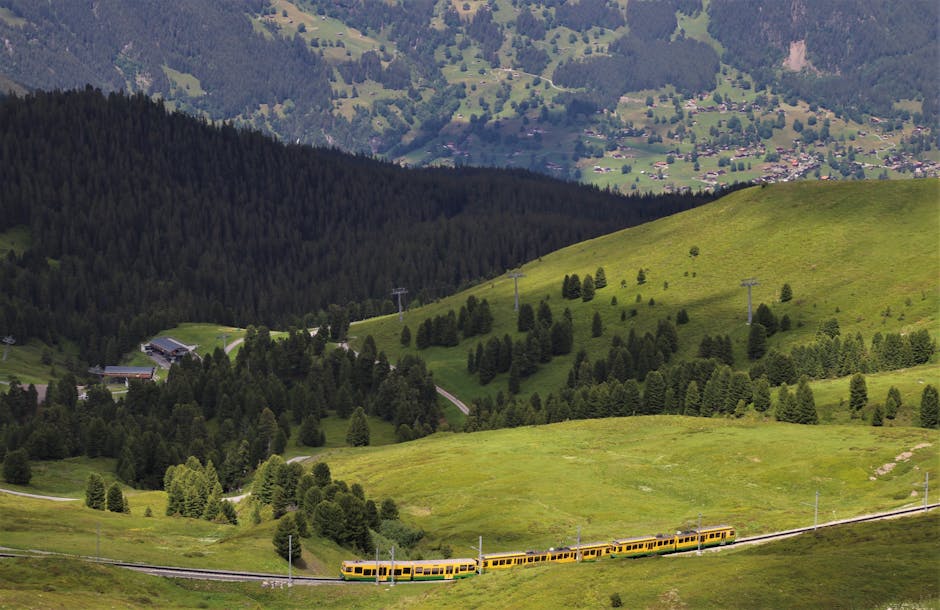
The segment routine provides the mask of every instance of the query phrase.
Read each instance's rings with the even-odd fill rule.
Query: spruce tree
[[[748,340],[748,345],[747,352],[749,360],[758,360],[766,353],[767,347],[767,333],[765,327],[760,323],[753,323],[750,328]]]
[[[647,374],[645,382],[646,386],[643,396],[643,412],[646,414],[657,414],[662,413],[665,407],[665,399],[666,389],[665,380],[662,374],[658,371],[652,371]]]
[[[312,470],[312,474],[315,480],[315,484],[320,488],[324,488],[332,482],[330,467],[326,463],[321,461],[316,463]]]
[[[598,267],[595,274],[594,279],[594,284],[596,289],[600,289],[605,288],[607,284],[606,275],[603,267]]]
[[[764,326],[766,332],[766,336],[769,337],[776,333],[778,325],[776,317],[768,306],[764,303],[760,303],[754,315],[754,321]]]
[[[637,285],[641,285],[645,284],[646,280],[646,276],[645,272],[641,267],[638,271],[637,278]]]
[[[684,414],[690,416],[695,416],[699,415],[701,398],[697,383],[693,378],[689,383],[686,389],[685,398],[685,409]]]
[[[866,381],[864,376],[860,373],[856,373],[851,377],[850,384],[850,395],[849,406],[852,417],[857,417],[859,412],[868,404],[868,399]]]
[[[91,473],[86,480],[85,497],[85,505],[96,510],[104,510],[106,507],[106,492],[104,482],[100,474],[96,473]]]
[[[406,347],[410,347],[411,341],[411,332],[409,327],[406,324],[402,329],[400,336],[400,342],[402,346]]]
[[[553,322],[553,315],[549,304],[543,300],[539,304],[537,315],[537,319],[540,325],[547,328],[551,326]]]
[[[526,332],[535,327],[535,316],[534,311],[531,305],[523,303],[520,306],[517,318],[517,330],[520,332]]]
[[[585,277],[581,287],[581,295],[582,301],[587,302],[593,300],[595,293],[595,284],[592,276],[588,273]]]
[[[875,427],[879,427],[883,426],[883,421],[884,417],[882,405],[876,405],[873,411],[871,421],[871,425]]]
[[[792,291],[790,286],[788,283],[784,283],[781,289],[780,296],[780,302],[789,302],[792,298]]]
[[[755,410],[759,412],[765,412],[771,407],[771,386],[766,376],[762,376],[753,382],[753,395],[752,397]]]
[[[32,475],[28,452],[23,448],[7,452],[4,458],[3,465],[3,473],[4,479],[7,483],[19,485],[28,485]]]
[[[603,324],[602,319],[599,312],[595,312],[592,321],[592,337],[600,337],[603,333]]]
[[[775,416],[778,421],[792,423],[796,422],[796,406],[795,397],[790,393],[788,384],[784,383],[779,386],[777,403],[775,411]]]
[[[122,491],[120,485],[116,482],[108,487],[106,496],[107,510],[111,512],[124,512],[124,500]]]
[[[286,560],[290,559],[292,562],[296,562],[301,556],[302,551],[299,531],[296,523],[292,516],[287,516],[279,520],[273,539],[273,544],[278,555]]]
[[[921,427],[928,428],[937,428],[940,423],[940,401],[938,401],[938,390],[932,385],[927,385],[922,393],[920,411],[920,421]]]
[[[812,391],[809,385],[807,376],[804,376],[800,379],[796,393],[796,423],[813,425],[818,423],[818,416]]]
[[[350,424],[348,428],[346,439],[347,444],[355,447],[370,445],[370,433],[365,413],[362,407],[357,407],[351,417]]]
[[[568,299],[576,299],[581,298],[581,282],[579,276],[576,274],[572,274],[569,280]]]
[[[899,390],[892,385],[889,389],[887,397],[885,401],[885,416],[889,419],[894,419],[902,403]]]

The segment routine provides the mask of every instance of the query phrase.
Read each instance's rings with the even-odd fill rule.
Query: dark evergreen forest
[[[412,170],[331,150],[286,146],[256,132],[210,124],[164,108],[143,95],[102,94],[90,88],[83,91],[43,93],[0,101],[0,182],[5,186],[0,205],[0,232],[22,224],[30,229],[31,247],[0,262],[0,332],[24,341],[34,336],[52,344],[63,336],[77,341],[88,364],[110,364],[142,338],[181,321],[212,321],[236,325],[263,324],[273,327],[318,324],[332,304],[340,304],[351,320],[391,310],[390,289],[400,285],[425,302],[571,243],[704,204],[707,196],[625,197],[525,172],[472,168]]]
[[[392,368],[383,353],[377,353],[370,336],[360,354],[340,349],[325,351],[326,335],[293,330],[285,340],[273,342],[266,328],[251,328],[234,364],[220,348],[200,361],[188,358],[171,369],[166,383],[132,382],[127,395],[115,401],[108,389],[101,385],[90,386],[85,400],[78,399],[75,376],[68,374],[49,386],[45,403],[39,406],[35,387],[13,384],[0,398],[0,460],[6,451],[25,449],[33,460],[59,459],[81,455],[117,458],[116,473],[122,480],[139,488],[161,488],[167,467],[185,461],[189,455],[214,464],[224,490],[238,488],[261,460],[283,452],[293,426],[302,445],[319,446],[325,441],[319,424],[324,416],[348,418],[356,406],[395,425],[399,440],[406,441],[434,432],[441,418],[432,376],[420,359],[408,356]]]

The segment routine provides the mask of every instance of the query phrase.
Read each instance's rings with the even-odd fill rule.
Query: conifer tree
[[[792,290],[789,284],[785,283],[781,288],[780,297],[780,302],[789,302],[792,298]]]
[[[607,286],[607,282],[606,275],[603,267],[598,267],[595,274],[594,279],[594,284],[596,289],[601,289]]]
[[[592,276],[588,273],[585,277],[581,287],[581,297],[584,302],[588,302],[594,299],[595,293],[595,285]]]
[[[884,415],[882,406],[880,405],[876,405],[873,411],[871,421],[871,425],[875,427],[879,427],[883,426]]]
[[[543,300],[539,304],[537,315],[537,319],[540,325],[544,327],[550,327],[553,322],[553,315],[550,307],[547,302]]]
[[[316,486],[320,488],[324,488],[331,483],[331,472],[327,463],[321,461],[316,463],[312,470],[312,474],[314,478]]]
[[[818,424],[818,416],[812,391],[809,385],[808,378],[804,375],[799,381],[796,393],[796,423],[807,424]]]
[[[849,406],[852,417],[857,417],[859,412],[868,404],[868,399],[866,381],[864,376],[860,373],[856,373],[851,377],[850,384],[850,393]]]
[[[693,379],[689,383],[686,389],[685,400],[685,408],[684,415],[695,416],[699,415],[701,396],[699,391],[697,382]]]
[[[928,428],[937,428],[940,423],[940,400],[938,400],[938,390],[932,385],[928,384],[924,389],[921,399],[920,412],[920,421],[921,427]]]
[[[273,538],[273,543],[277,554],[286,560],[290,559],[292,562],[296,562],[301,556],[302,551],[299,531],[296,522],[291,515],[280,519]]]
[[[753,384],[753,402],[755,410],[759,412],[765,412],[771,407],[771,387],[769,381],[766,376],[760,376]]]
[[[406,347],[410,347],[411,341],[411,332],[409,327],[406,324],[402,329],[400,336],[400,342],[402,346]]]
[[[767,347],[767,333],[765,327],[760,322],[756,322],[751,325],[749,333],[747,353],[750,360],[758,360],[766,353]]]
[[[347,432],[346,441],[348,445],[357,447],[370,445],[370,433],[367,419],[364,411],[361,407],[357,407],[351,417],[349,426]]]
[[[775,416],[778,421],[793,423],[796,421],[796,399],[790,392],[787,383],[782,383],[778,391],[778,396],[777,405],[775,411]]]
[[[3,473],[4,479],[7,483],[21,485],[28,485],[31,479],[32,474],[27,452],[24,448],[6,452],[3,462]]]
[[[641,267],[638,271],[637,278],[637,285],[641,285],[645,284],[646,280],[646,276],[645,272]]]
[[[107,510],[111,512],[124,512],[124,497],[120,486],[116,481],[110,486],[108,487],[106,497]]]
[[[665,380],[662,374],[658,371],[650,371],[646,378],[646,386],[643,397],[644,409],[644,414],[655,414],[662,413],[665,407],[666,389]]]
[[[603,333],[603,324],[602,319],[599,312],[595,312],[592,321],[592,337],[600,337]]]
[[[526,332],[535,327],[535,316],[533,308],[530,304],[523,303],[520,306],[517,318],[517,330],[520,332]]]
[[[894,419],[902,403],[899,390],[894,386],[890,386],[887,397],[885,401],[885,416],[889,419]]]
[[[568,299],[576,299],[581,298],[581,282],[578,274],[572,274],[570,277],[569,282]]]
[[[106,507],[106,492],[104,482],[100,474],[92,472],[86,479],[85,498],[85,505],[96,510],[104,510]]]

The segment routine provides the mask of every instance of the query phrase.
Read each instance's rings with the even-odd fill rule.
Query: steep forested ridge
[[[52,341],[62,335],[76,339],[90,363],[111,363],[140,338],[183,319],[286,326],[335,303],[349,305],[352,319],[392,309],[388,290],[401,285],[423,300],[448,293],[465,283],[493,275],[565,245],[703,203],[705,197],[628,198],[523,172],[476,169],[412,170],[335,151],[283,145],[257,133],[226,126],[215,127],[164,108],[143,96],[104,95],[91,89],[80,92],[44,93],[0,102],[0,182],[5,186],[0,206],[0,232],[21,224],[29,227],[33,246],[19,256],[10,252],[0,266],[0,332]]]

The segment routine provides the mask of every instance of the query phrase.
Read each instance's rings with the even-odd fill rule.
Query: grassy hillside
[[[925,327],[937,338],[940,297],[937,229],[940,225],[940,181],[925,180],[904,182],[791,183],[739,191],[700,208],[564,248],[523,265],[520,285],[521,301],[534,305],[547,298],[557,318],[566,306],[571,309],[575,327],[575,352],[583,347],[593,359],[607,352],[613,334],[654,332],[658,319],[675,317],[679,309],[686,308],[691,322],[679,327],[680,358],[693,357],[704,334],[732,336],[736,367],[747,367],[746,289],[740,286],[742,278],[756,277],[760,285],[753,287],[753,306],[766,302],[778,317],[789,314],[794,329],[771,337],[767,347],[784,351],[811,342],[821,322],[836,317],[843,334],[861,333],[868,343],[876,332],[907,332]],[[484,388],[466,374],[467,351],[475,348],[479,338],[461,342],[458,348],[403,349],[399,341],[401,326],[394,315],[353,326],[358,342],[370,333],[392,359],[409,350],[428,360],[438,382],[465,399],[508,389],[505,374]],[[414,332],[424,319],[460,308],[470,294],[489,301],[495,320],[493,334],[518,336],[513,308],[513,281],[505,277],[473,287],[446,299],[405,313],[404,323]],[[609,284],[591,302],[567,301],[560,297],[565,274],[592,275],[603,266]],[[564,383],[574,355],[555,359],[522,384],[523,395],[538,391],[544,396]],[[599,311],[605,328],[601,338],[591,338],[591,319]],[[793,288],[793,301],[779,304],[780,288],[786,282]],[[646,284],[637,285],[638,269],[645,270]],[[696,245],[701,253],[693,259],[688,252]]]
[[[852,525],[763,546],[692,557],[610,561],[578,565],[542,566],[496,573],[450,585],[348,586],[298,586],[291,589],[265,589],[258,583],[223,583],[156,578],[120,569],[57,558],[6,559],[0,562],[0,606],[48,608],[83,606],[233,608],[237,607],[400,608],[441,608],[608,607],[612,593],[620,596],[626,607],[676,608],[692,607],[753,608],[810,607],[846,608],[937,607],[938,599],[934,546],[940,523],[936,511],[930,515],[883,522]]]

